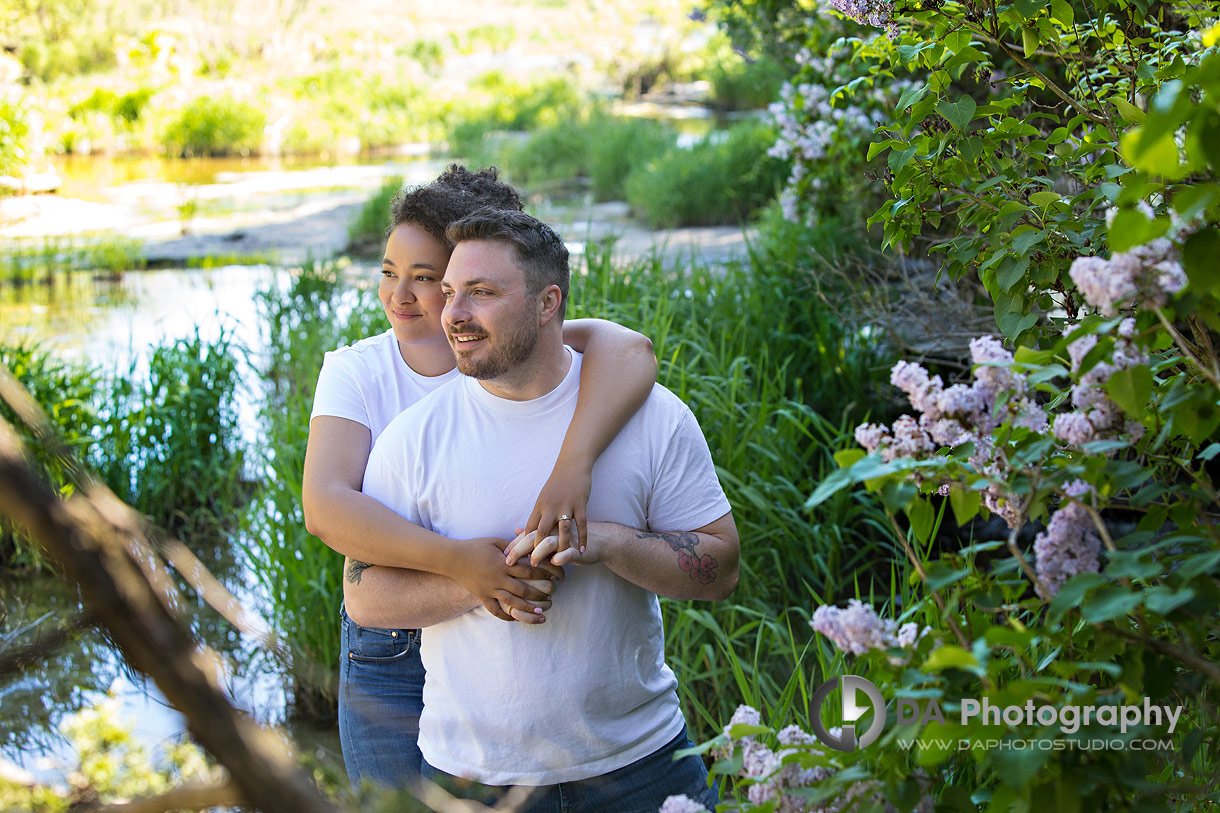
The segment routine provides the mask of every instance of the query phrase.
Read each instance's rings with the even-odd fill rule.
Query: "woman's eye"
[[[383,269],[382,272],[383,277],[388,278],[394,278],[395,275],[393,271],[389,269]]]
[[[417,275],[415,279],[418,282],[437,282],[436,278],[428,275]]]

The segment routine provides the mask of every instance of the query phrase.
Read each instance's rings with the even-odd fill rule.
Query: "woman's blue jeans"
[[[419,631],[363,627],[350,620],[344,608],[341,612],[341,653],[338,716],[342,751],[350,781],[355,786],[366,780],[392,789],[412,785],[419,777],[422,758],[418,745],[419,721],[423,706],[424,669],[419,654]]]

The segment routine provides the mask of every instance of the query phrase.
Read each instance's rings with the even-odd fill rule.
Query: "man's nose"
[[[467,306],[466,298],[457,292],[453,292],[447,300],[443,310],[443,317],[446,323],[457,325],[469,320],[469,310]]]

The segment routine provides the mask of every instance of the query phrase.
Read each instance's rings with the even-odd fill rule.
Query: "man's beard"
[[[523,319],[512,332],[494,337],[491,349],[480,358],[467,357],[455,352],[458,370],[463,374],[479,380],[493,380],[501,377],[526,361],[533,354],[538,342],[539,334],[537,325]],[[467,325],[461,333],[482,333],[492,339],[490,335],[476,325],[473,330]]]

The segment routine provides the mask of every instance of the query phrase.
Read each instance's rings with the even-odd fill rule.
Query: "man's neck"
[[[479,384],[489,393],[503,399],[515,401],[527,401],[545,396],[561,384],[569,370],[572,362],[571,352],[563,345],[561,335],[545,335],[540,337],[535,351],[529,359],[503,375],[493,379],[479,380]]]

